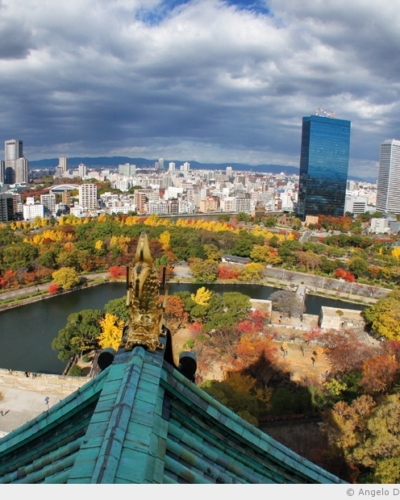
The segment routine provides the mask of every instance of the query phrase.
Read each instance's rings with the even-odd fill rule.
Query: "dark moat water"
[[[69,314],[85,309],[103,309],[104,305],[110,300],[121,297],[125,294],[125,283],[110,283],[55,297],[28,305],[8,310],[0,313],[0,368],[42,373],[61,374],[66,364],[57,358],[57,351],[52,350],[51,343],[58,333],[66,324]],[[266,299],[277,289],[256,285],[208,285],[206,287],[219,293],[237,291],[256,299]],[[319,314],[322,305],[339,308],[364,309],[360,305],[314,296],[308,296],[306,300],[306,312],[310,314]],[[186,290],[193,294],[200,285],[184,284],[174,284],[169,286],[169,294]]]

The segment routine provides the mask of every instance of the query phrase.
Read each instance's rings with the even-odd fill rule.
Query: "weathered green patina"
[[[191,382],[164,360],[164,349],[151,352],[136,346],[131,352],[119,351],[112,365],[76,392],[60,402],[48,411],[0,440],[0,483],[255,483],[341,483],[341,480],[296,454],[242,419],[215,400]]]

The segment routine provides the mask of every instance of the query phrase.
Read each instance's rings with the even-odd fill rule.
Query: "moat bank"
[[[85,309],[102,309],[108,301],[123,296],[125,292],[125,283],[119,282],[87,288],[5,311],[0,313],[0,368],[41,373],[61,374],[66,364],[57,359],[57,352],[52,350],[51,343],[58,333],[66,324],[69,314]],[[277,289],[260,285],[232,284],[225,285],[217,284],[207,285],[207,288],[220,292],[238,291],[255,299],[266,299]],[[315,296],[306,296],[306,313],[311,314],[318,314],[322,305],[340,308],[362,309],[363,305]],[[169,294],[186,290],[193,294],[200,285],[185,283],[170,283],[169,288]]]

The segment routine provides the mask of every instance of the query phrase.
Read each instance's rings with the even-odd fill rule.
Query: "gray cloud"
[[[147,0],[83,0],[27,2],[23,0],[4,0],[0,5],[0,93],[2,104],[0,116],[0,141],[15,137],[24,140],[26,156],[32,159],[56,155],[97,155],[118,154],[234,162],[299,164],[301,117],[314,113],[317,107],[335,111],[336,117],[352,120],[351,171],[356,175],[360,172],[375,175],[380,141],[398,135],[400,63],[397,55],[400,39],[400,25],[393,0],[362,0],[327,2],[315,0],[271,0],[264,2],[228,2],[216,0],[169,1]]]

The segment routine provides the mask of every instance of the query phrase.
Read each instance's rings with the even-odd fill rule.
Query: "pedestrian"
[[[2,416],[4,416],[4,414],[3,410],[0,410],[1,417]]]
[[[11,375],[13,372],[13,371],[10,367],[8,370]]]
[[[28,379],[29,377],[29,372],[25,371],[25,375]]]

